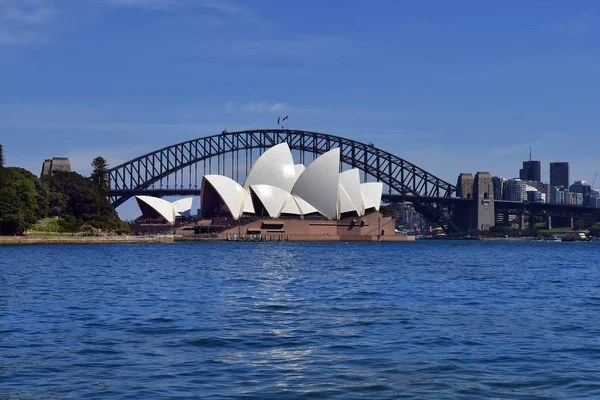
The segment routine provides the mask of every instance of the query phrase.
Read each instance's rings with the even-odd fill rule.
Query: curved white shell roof
[[[255,212],[250,192],[248,189],[244,189],[245,193],[244,204],[243,213],[254,214]]]
[[[375,208],[375,210],[379,211],[381,200],[383,185],[381,182],[368,182],[360,185],[361,190],[361,194],[363,201],[365,209]]]
[[[365,208],[361,193],[361,187],[359,169],[353,169],[342,172],[339,177],[341,186],[347,195],[354,209],[351,209],[350,206],[346,206],[342,201],[342,197],[340,195],[341,211],[342,212],[356,211],[357,215],[360,216],[364,215]]]
[[[203,178],[203,182],[202,186],[204,186],[207,181],[216,191],[229,210],[234,219],[238,219],[242,214],[244,210],[245,196],[245,191],[241,185],[235,181],[225,176],[219,175],[205,175]]]
[[[255,194],[269,214],[270,217],[275,218],[279,217],[282,209],[291,196],[289,192],[274,186],[268,185],[257,184],[250,186],[250,190]]]
[[[251,185],[264,184],[274,186],[290,192],[296,180],[296,170],[291,152],[286,142],[274,146],[263,153],[254,164],[249,173],[244,184],[244,189],[248,189]]]
[[[281,211],[281,214],[300,215],[305,215],[315,213],[319,211],[301,198],[290,194],[284,206]]]
[[[300,197],[307,202],[330,220],[337,219],[339,215],[338,203],[339,199],[339,174],[340,152],[339,148],[335,148],[322,155],[313,161],[298,178],[291,192],[292,194]]]
[[[281,210],[280,215],[282,214],[299,215],[303,215],[302,211],[299,207],[293,195],[289,194],[284,205]]]
[[[298,164],[294,165],[296,176],[296,178],[300,176],[304,171],[307,168],[302,164]]]
[[[304,215],[317,212],[331,220],[338,219],[341,213],[354,212],[359,216],[364,215],[366,209],[380,209],[383,184],[378,182],[360,184],[360,170],[353,169],[340,173],[340,148],[333,149],[317,158],[307,167],[301,164],[295,165],[287,143],[282,143],[269,149],[256,161],[247,177],[243,187],[230,178],[219,175],[205,175],[203,181],[203,194],[206,183],[211,187],[206,199],[211,208],[216,207],[219,202],[225,205],[234,219],[238,219],[243,213],[255,214],[254,204],[259,201],[271,218],[278,218],[281,214]],[[191,200],[184,199],[177,202],[172,208],[180,214],[182,209],[191,209]],[[206,202],[201,195],[201,209]]]
[[[317,209],[307,202],[300,197],[298,196],[292,195],[293,200],[294,200],[297,205],[299,210],[300,210],[301,215],[305,215],[319,212]]]
[[[176,201],[172,203],[172,205],[176,214],[176,215],[185,216],[190,216],[191,211],[192,207],[193,197],[190,197],[182,199]]]
[[[349,196],[342,186],[343,185],[339,185],[339,199],[340,203],[339,205],[340,215],[341,213],[352,212],[356,212],[356,208],[351,200]]]
[[[176,215],[174,207],[172,203],[166,200],[159,198],[148,196],[135,196],[136,200],[144,203],[151,207],[167,220],[169,223],[174,224]]]

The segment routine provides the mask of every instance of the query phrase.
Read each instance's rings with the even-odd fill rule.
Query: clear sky
[[[542,160],[542,174],[549,170],[549,161],[570,161],[572,179],[592,181],[600,166],[600,1],[462,1],[392,0],[386,1],[316,0],[0,0],[0,143],[4,145],[7,164],[21,166],[39,175],[43,158],[67,155],[78,172],[89,175],[91,159],[101,154],[112,166],[166,145],[227,130],[276,127],[277,116],[289,115],[288,127],[335,134],[377,145],[453,183],[460,172],[486,171],[509,178],[517,176],[522,161],[529,157],[529,146],[533,146],[533,158]]]

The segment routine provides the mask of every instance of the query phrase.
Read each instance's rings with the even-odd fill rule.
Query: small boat
[[[575,241],[591,241],[591,239],[586,236],[584,232],[570,232],[569,235],[562,238],[562,241],[566,241],[570,242]]]

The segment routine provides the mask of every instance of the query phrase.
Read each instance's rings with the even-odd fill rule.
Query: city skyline
[[[542,180],[550,161],[569,161],[571,180],[592,180],[599,167],[594,149],[600,145],[595,107],[599,85],[596,69],[600,56],[596,48],[599,32],[596,1],[554,2],[541,6],[514,1],[483,5],[472,0],[456,4],[379,2],[377,6],[364,2],[292,3],[193,0],[91,0],[87,1],[5,0],[0,5],[0,74],[11,77],[0,85],[0,142],[4,145],[7,164],[25,167],[37,175],[44,158],[68,156],[75,171],[89,175],[91,159],[103,155],[112,166],[167,145],[228,130],[275,127],[278,117],[288,115],[287,127],[335,134],[375,145],[405,159],[452,183],[461,172],[489,171],[493,175],[518,178],[518,168],[533,145],[536,160],[542,160]]]

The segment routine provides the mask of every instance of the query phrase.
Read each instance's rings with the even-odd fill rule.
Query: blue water
[[[451,399],[600,398],[600,242],[570,243],[427,241],[414,243],[303,244],[299,243],[206,243],[159,245],[71,245],[0,247],[0,399],[105,398],[343,398],[422,398]]]

